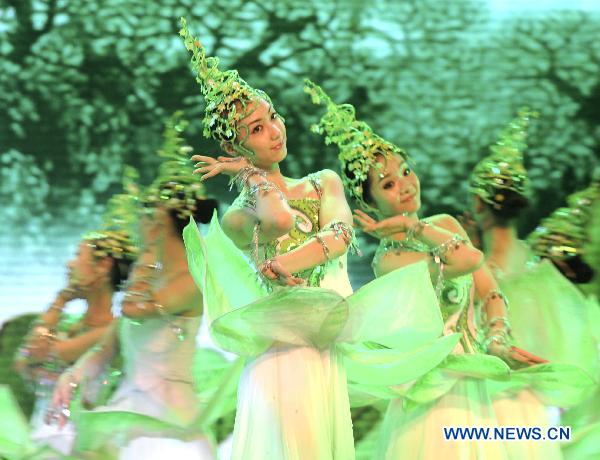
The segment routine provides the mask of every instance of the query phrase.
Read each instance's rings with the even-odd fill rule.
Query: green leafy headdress
[[[594,208],[600,204],[600,175],[596,174],[590,185],[585,189],[570,195],[567,199],[568,206],[557,209],[548,217],[542,220],[539,226],[528,236],[527,240],[533,251],[540,256],[558,260],[564,260],[577,255],[583,255],[585,247],[589,241],[591,233],[590,222]]]
[[[341,163],[342,178],[344,185],[351,195],[364,210],[373,211],[372,207],[365,202],[363,196],[363,185],[371,168],[378,167],[377,155],[383,155],[387,157],[393,154],[397,154],[408,160],[406,152],[392,143],[375,134],[367,123],[356,120],[355,109],[351,104],[336,105],[321,87],[307,79],[303,90],[310,95],[313,103],[319,105],[325,105],[326,112],[318,123],[312,126],[312,131],[325,136],[325,144],[335,143],[339,149],[338,157]]]
[[[124,171],[123,182],[124,193],[114,195],[109,201],[102,219],[102,223],[99,230],[85,234],[83,238],[93,249],[93,254],[97,257],[105,257],[109,256],[120,261],[132,261],[137,257],[139,245],[137,232],[139,216],[139,204],[140,190],[138,184],[139,175],[133,167],[126,166]]]
[[[473,170],[470,183],[470,191],[480,197],[483,201],[497,209],[501,209],[506,199],[505,193],[508,191],[516,193],[527,198],[530,192],[530,185],[528,175],[523,163],[523,152],[527,146],[526,142],[527,130],[530,118],[538,115],[527,108],[523,108],[518,111],[518,116],[503,130],[496,144],[490,147],[491,154],[480,161]]]
[[[155,206],[160,205],[176,211],[178,217],[187,220],[197,211],[199,202],[208,199],[204,185],[193,174],[193,169],[189,158],[192,148],[184,143],[182,134],[188,125],[181,111],[177,111],[166,121],[163,137],[163,144],[157,155],[164,159],[159,168],[158,175],[153,182],[147,189],[143,201],[146,206]]]
[[[221,71],[218,67],[219,61],[218,57],[207,57],[205,47],[188,30],[186,20],[181,17],[181,29],[179,33],[183,38],[185,47],[191,54],[191,66],[196,76],[196,80],[200,85],[201,92],[206,102],[203,133],[206,138],[211,137],[217,141],[234,143],[247,154],[252,155],[251,151],[242,145],[249,135],[248,126],[238,124],[244,118],[251,114],[248,106],[250,102],[264,99],[272,106],[270,98],[265,92],[251,87],[248,83],[241,78],[236,70]],[[238,135],[238,130],[244,130],[243,134]]]

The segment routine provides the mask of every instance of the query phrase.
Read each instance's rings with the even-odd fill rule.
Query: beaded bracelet
[[[489,346],[494,342],[500,345],[507,345],[509,342],[509,337],[508,333],[504,330],[499,330],[485,339],[482,345],[486,351],[489,351]]]
[[[263,183],[256,184],[247,188],[244,188],[241,193],[241,206],[249,208],[255,210],[257,203],[257,197],[260,192],[267,193],[271,191],[277,191],[281,200],[286,198],[276,185],[271,182],[261,182]]]
[[[483,305],[487,305],[490,301],[497,299],[502,299],[505,305],[507,310],[508,310],[509,305],[508,301],[506,297],[500,290],[494,289],[489,292],[486,296],[483,301]]]
[[[239,171],[235,176],[233,176],[229,182],[230,190],[231,190],[235,184],[240,192],[241,191],[248,186],[248,181],[251,176],[255,175],[259,175],[266,180],[266,171],[260,169],[253,166],[246,166]]]
[[[59,306],[58,304],[54,303],[49,306],[47,311],[49,312],[54,311],[58,313],[62,313],[64,306]]]
[[[438,246],[431,249],[430,252],[435,259],[441,259],[443,255],[444,255],[450,251],[453,251],[459,249],[460,245],[465,243],[467,241],[460,236],[455,234],[453,237]]]
[[[426,221],[419,220],[407,230],[406,235],[406,239],[409,240],[413,240],[417,238],[417,237],[421,235],[425,227],[429,225]]]
[[[322,247],[326,260],[329,261],[330,259],[330,250],[325,241],[319,233],[317,233],[316,235],[315,233],[315,238]]]
[[[360,254],[360,252],[353,227],[345,222],[339,221],[334,221],[329,224],[320,231],[323,232],[330,230],[334,232],[334,236],[336,240],[342,238],[345,244],[349,250],[357,254]]]
[[[495,316],[486,322],[486,327],[489,331],[495,323],[502,323],[507,331],[510,331],[511,327],[507,316]]]

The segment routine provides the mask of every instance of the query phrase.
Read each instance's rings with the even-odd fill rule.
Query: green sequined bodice
[[[315,235],[320,229],[319,222],[320,200],[312,198],[305,198],[301,199],[292,199],[288,200],[288,204],[294,213],[295,221],[294,226],[290,232],[264,245],[264,249],[266,258],[271,258],[277,255],[286,253],[295,249],[300,246],[307,240]],[[324,274],[324,265],[319,265],[315,267],[297,274],[295,274],[307,280],[309,286],[319,286],[321,280]]]

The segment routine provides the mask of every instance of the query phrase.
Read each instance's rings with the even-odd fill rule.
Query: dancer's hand
[[[191,157],[192,161],[196,162],[195,167],[194,174],[202,174],[200,179],[202,181],[220,174],[224,174],[230,176],[234,176],[246,167],[251,166],[251,164],[245,157],[239,156],[232,157],[222,156],[215,158],[209,156],[199,155],[195,155]]]
[[[302,285],[306,282],[302,278],[296,277],[290,273],[274,258],[265,260],[259,267],[259,271],[267,278],[280,284],[286,286],[297,286]]]
[[[517,347],[511,346],[507,344],[492,342],[488,347],[488,354],[496,356],[500,358],[508,364],[511,369],[519,369],[539,364],[547,363],[548,361],[541,358]]]
[[[387,237],[397,233],[404,233],[412,226],[417,223],[417,219],[400,214],[389,218],[384,219],[379,222],[364,212],[358,209],[354,211],[354,219],[364,232],[370,234],[379,239]]]
[[[548,361],[540,357],[514,346],[509,347],[509,357],[520,367],[527,367],[540,364],[548,363]]]
[[[44,361],[51,351],[56,339],[56,334],[54,328],[41,321],[37,321],[34,325],[26,338],[23,346],[27,349],[27,362],[32,363],[38,363]]]
[[[69,409],[73,394],[79,385],[79,380],[72,371],[65,371],[60,377],[55,387],[51,403],[46,415],[46,423],[50,424],[57,423],[61,429],[65,426],[71,414]]]
[[[53,340],[49,338],[47,334],[37,332],[32,335],[31,339],[27,343],[27,348],[29,349],[31,361],[34,362],[41,362],[45,360],[50,353],[53,345]]]

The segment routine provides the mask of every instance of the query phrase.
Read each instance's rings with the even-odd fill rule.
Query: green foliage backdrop
[[[542,113],[533,126],[526,160],[536,193],[534,205],[521,227],[529,231],[541,217],[562,203],[564,195],[586,184],[599,154],[600,82],[600,15],[568,10],[537,15],[494,18],[484,0],[412,0],[342,1],[164,0],[148,2],[139,0],[0,0],[0,232],[15,247],[21,241],[42,243],[67,231],[74,235],[96,224],[106,199],[119,189],[123,164],[139,167],[144,182],[148,183],[156,170],[162,122],[176,109],[183,109],[191,122],[188,138],[197,152],[217,153],[217,145],[201,137],[202,100],[188,66],[188,57],[177,35],[179,16],[184,16],[211,53],[221,57],[223,66],[236,68],[248,82],[269,92],[287,122],[290,154],[283,168],[287,174],[298,175],[326,167],[337,169],[335,148],[326,146],[308,129],[321,113],[302,92],[302,78],[308,77],[322,85],[336,100],[353,102],[360,117],[413,155],[423,186],[424,214],[439,212],[459,213],[469,206],[465,183],[470,171],[503,126],[523,104]],[[232,199],[220,178],[209,184],[209,190],[224,201]]]
[[[62,285],[63,265],[81,233],[97,225],[108,196],[119,191],[124,164],[136,166],[147,185],[156,173],[163,121],[175,110],[183,110],[191,123],[187,138],[197,152],[216,153],[219,146],[201,137],[202,98],[188,66],[188,56],[178,37],[178,17],[186,16],[192,30],[225,67],[235,68],[254,86],[266,90],[286,119],[290,154],[283,167],[285,173],[296,176],[327,167],[337,170],[336,151],[308,129],[321,115],[301,90],[305,76],[322,85],[335,100],[354,103],[359,117],[371,124],[376,131],[411,152],[423,186],[423,215],[440,212],[459,213],[470,206],[465,184],[471,169],[519,107],[528,105],[542,114],[533,124],[526,161],[535,191],[533,206],[520,224],[524,233],[563,201],[567,194],[587,184],[600,152],[600,14],[573,10],[496,18],[485,0],[272,0],[0,0],[0,322],[19,313],[41,310]],[[5,360],[0,381],[22,388],[17,394],[26,411],[30,411],[31,398],[10,368],[9,361],[30,316],[6,324],[0,349]],[[355,286],[369,278],[373,241],[361,237],[365,258],[351,258],[351,273]],[[378,411],[354,411],[357,440],[374,424]],[[221,177],[208,183],[209,192],[226,202],[233,198]],[[225,420],[220,430],[227,434],[232,421]]]

